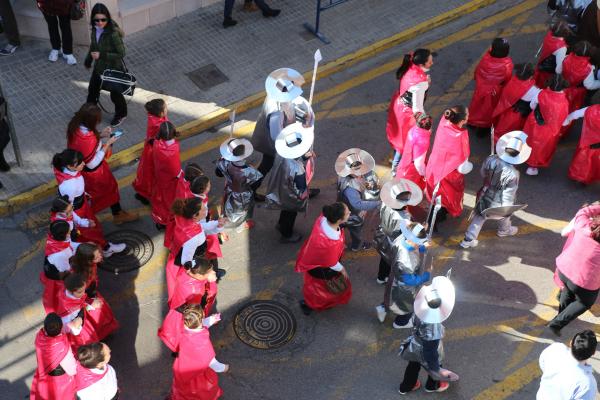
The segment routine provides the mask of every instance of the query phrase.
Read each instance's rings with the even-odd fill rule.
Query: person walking
[[[233,7],[236,0],[225,0],[224,5],[224,16],[223,27],[226,28],[234,26],[237,24],[237,21],[232,18]],[[262,11],[263,17],[267,18],[270,17],[277,17],[282,11],[278,9],[273,9],[263,0],[254,0],[254,5]],[[244,6],[244,10],[248,11],[252,11],[252,0],[246,0]]]
[[[111,350],[107,345],[101,342],[95,342],[80,347],[77,352],[77,358],[79,362],[77,366],[76,385],[77,395],[77,399],[84,400],[115,400],[119,398],[119,391],[116,373],[112,366],[108,364],[111,358]]]
[[[569,166],[568,173],[568,177],[583,184],[588,185],[594,182],[600,181],[600,103],[600,99],[597,95],[592,98],[592,105],[575,111],[569,115],[563,125],[576,119],[583,118],[583,126],[577,148]]]
[[[74,65],[78,63],[73,54],[73,41],[71,25],[70,11],[73,4],[73,0],[38,0],[37,5],[43,15],[48,27],[49,36],[52,47],[48,57],[49,62],[56,62],[60,53],[69,65]]]
[[[8,56],[14,53],[20,45],[20,37],[16,20],[12,7],[12,0],[0,0],[0,16],[2,19],[2,26],[6,37],[8,41],[4,48],[0,49],[0,56]]]
[[[586,205],[578,211],[567,227],[562,230],[561,235],[568,237],[567,241],[561,253],[556,260],[556,267],[554,281],[561,289],[559,301],[559,313],[546,325],[555,335],[560,336],[561,329],[586,311],[591,308],[597,299],[600,288],[600,202],[596,202],[590,205]]]
[[[125,55],[125,47],[123,41],[124,33],[114,20],[112,20],[108,9],[103,3],[96,3],[91,10],[91,40],[89,50],[84,62],[85,67],[89,69],[93,66],[92,74],[89,81],[87,101],[89,103],[98,104],[102,82],[100,76],[105,70],[110,69],[124,71],[125,67],[123,59]],[[115,106],[115,113],[110,125],[114,127],[121,124],[127,116],[127,104],[122,93],[115,91],[110,91],[111,100]]]

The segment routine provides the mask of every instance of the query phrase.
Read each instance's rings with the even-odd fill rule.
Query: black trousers
[[[224,18],[229,20],[232,16],[233,7],[235,2],[235,0],[225,0],[224,9]],[[270,7],[266,4],[264,0],[254,0],[255,3],[261,11],[269,11]],[[251,2],[246,0],[245,3]]]
[[[272,156],[264,153],[260,164],[257,169],[263,176],[263,177],[267,175],[267,174],[272,168],[274,163],[274,159],[276,159]]]
[[[565,288],[561,290],[559,302],[559,313],[548,325],[561,329],[593,306],[598,296],[600,289],[594,290],[585,289],[577,285],[571,281],[558,270],[558,276],[564,284]]]
[[[62,49],[63,54],[68,55],[73,54],[73,42],[71,26],[71,20],[69,15],[63,16],[56,16],[43,14],[47,24],[52,49],[57,50]],[[60,26],[60,32],[58,31]]]
[[[89,81],[87,101],[89,103],[97,104],[99,100],[100,93],[101,87],[101,82],[100,75],[94,71],[91,76]],[[118,118],[127,116],[127,104],[123,94],[118,92],[112,91],[110,93],[110,97],[115,106],[115,117]]]
[[[406,369],[404,374],[404,378],[400,386],[400,391],[406,393],[413,389],[418,379],[419,374],[421,367],[421,363],[410,361]],[[431,390],[437,390],[439,387],[439,381],[434,380],[428,374],[428,378],[426,384],[426,389]]]
[[[8,43],[14,46],[20,46],[20,38],[17,24],[11,4],[11,0],[0,0],[0,17],[2,17],[2,24]]]
[[[293,232],[294,223],[297,216],[297,212],[295,211],[281,210],[279,219],[278,223],[280,232],[283,237],[288,238],[292,236]]]
[[[389,277],[391,269],[391,267],[381,256],[379,264],[379,268],[377,278],[382,281]]]

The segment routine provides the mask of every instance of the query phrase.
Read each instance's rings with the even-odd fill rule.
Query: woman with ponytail
[[[168,300],[169,310],[160,329],[158,331],[158,335],[161,339],[172,351],[176,351],[176,345],[180,333],[183,320],[182,314],[185,309],[191,305],[200,305],[205,315],[209,315],[216,298],[218,290],[217,277],[213,270],[210,261],[202,257],[196,257],[191,261],[186,262],[183,266],[185,273],[178,274],[175,283],[175,288]],[[220,313],[213,316],[220,319]]]
[[[405,55],[402,63],[396,72],[396,77],[400,82],[399,88],[392,97],[388,110],[388,117],[386,127],[386,132],[388,140],[394,151],[394,157],[392,165],[392,171],[395,171],[401,157],[405,140],[409,130],[416,124],[414,114],[418,112],[424,113],[424,103],[427,91],[430,85],[430,79],[427,73],[433,64],[433,57],[431,51],[427,49],[417,49],[413,53]]]
[[[453,218],[461,215],[463,207],[464,183],[464,175],[470,172],[474,166],[468,160],[470,153],[469,138],[466,124],[469,117],[468,109],[460,104],[446,109],[438,126],[435,136],[434,144],[427,163],[426,172],[426,185],[425,192],[429,200],[433,201],[432,197],[437,185],[439,185],[436,197],[441,195],[442,208],[438,215],[437,221],[442,222],[449,213]]]
[[[401,161],[396,171],[393,171],[393,176],[410,180],[415,183],[423,190],[425,186],[426,157],[430,144],[430,140],[432,124],[432,117],[423,113],[418,113],[415,115],[417,124],[409,131],[405,144]]]
[[[295,271],[304,275],[303,298],[300,305],[304,314],[308,315],[314,310],[324,310],[342,304],[347,304],[351,298],[352,292],[351,284],[346,271],[340,261],[344,251],[344,230],[341,226],[349,219],[350,211],[344,203],[337,202],[323,207],[322,213],[317,219],[314,225],[310,236],[303,245],[298,254],[295,267]]]

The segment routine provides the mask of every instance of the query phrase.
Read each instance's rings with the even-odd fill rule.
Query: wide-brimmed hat
[[[221,156],[226,160],[231,161],[239,161],[244,159],[250,156],[253,151],[253,147],[250,141],[244,138],[229,138],[221,144],[220,149]]]
[[[418,245],[423,245],[428,239],[426,235],[423,237],[418,237],[426,233],[425,227],[422,225],[417,223],[411,228],[406,224],[401,224],[400,227],[402,234],[405,238]]]
[[[528,136],[525,132],[519,131],[512,131],[502,135],[496,144],[496,153],[498,154],[499,158],[508,163],[516,165],[524,163],[530,156],[532,149],[526,142]],[[506,152],[506,149],[512,149],[518,152],[517,156],[512,156]]]
[[[309,151],[314,141],[314,127],[305,128],[300,122],[296,122],[285,127],[278,136],[275,141],[275,148],[277,152],[281,157],[291,159],[299,158]]]
[[[375,160],[367,151],[357,148],[350,148],[341,153],[337,158],[335,162],[335,170],[338,175],[342,177],[345,177],[349,175],[361,176],[373,170],[375,166]]]
[[[422,190],[413,182],[407,179],[400,178],[386,182],[382,187],[380,193],[380,198],[384,204],[394,209],[400,209],[408,205],[415,206],[421,202],[423,198]]]
[[[305,81],[302,75],[296,70],[289,68],[280,68],[270,73],[265,82],[265,87],[268,97],[278,102],[290,102],[303,93],[301,87]]]
[[[414,311],[417,317],[422,321],[426,323],[440,323],[446,320],[451,314],[455,304],[455,289],[453,284],[450,279],[444,276],[433,277],[432,284],[423,286],[418,292],[414,302]]]

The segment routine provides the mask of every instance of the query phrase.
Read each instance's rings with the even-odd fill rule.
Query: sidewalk
[[[271,0],[272,6],[283,9],[278,18],[263,18],[260,13],[241,12],[241,2],[235,6],[234,17],[239,22],[237,27],[222,29],[222,4],[217,4],[126,37],[127,64],[138,80],[138,88],[129,105],[129,115],[122,127],[126,134],[115,144],[115,153],[142,141],[145,134],[146,115],[142,105],[150,99],[163,96],[168,102],[170,120],[178,125],[200,118],[222,107],[264,90],[264,79],[271,70],[286,66],[303,72],[312,69],[314,51],[320,47],[326,63],[464,4],[461,0],[411,0],[365,1],[353,0],[321,13],[321,31],[333,42],[326,46],[303,29],[303,22],[314,24],[315,1]],[[11,145],[6,148],[7,158],[14,168],[0,178],[5,187],[0,192],[0,201],[25,192],[53,179],[50,166],[51,156],[65,147],[65,134],[68,120],[86,99],[89,72],[82,66],[87,47],[77,47],[74,52],[80,64],[70,67],[61,59],[54,64],[47,61],[50,44],[44,41],[25,38],[20,48],[13,56],[0,58],[0,85],[9,103],[24,162],[24,167],[16,167]],[[188,77],[188,73],[212,64],[224,74],[227,81],[202,90]],[[213,85],[218,78],[208,73],[206,82]],[[110,108],[113,103],[103,94],[103,104]],[[111,115],[104,115],[104,124],[109,123]],[[4,37],[0,35],[0,46],[4,45]]]

